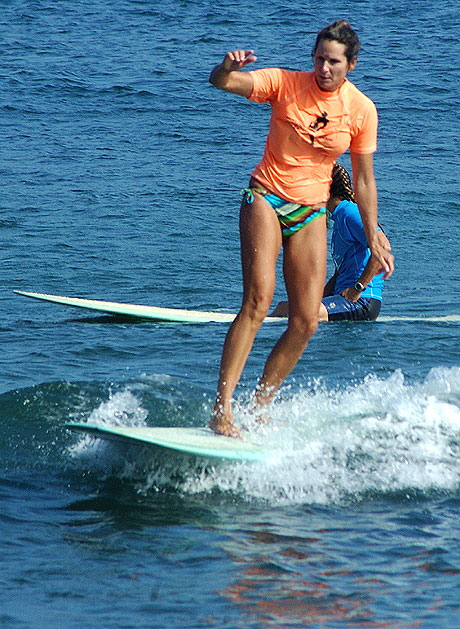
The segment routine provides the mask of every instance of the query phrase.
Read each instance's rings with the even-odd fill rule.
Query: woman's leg
[[[273,349],[266,363],[256,394],[256,401],[261,406],[267,405],[283,381],[295,366],[317,328],[318,319],[326,272],[326,221],[324,217],[319,217],[285,240],[284,245],[284,261],[283,268],[288,300],[288,327]]]
[[[232,401],[234,390],[238,382],[258,331],[269,309],[273,296],[276,278],[276,263],[282,242],[280,225],[275,213],[262,196],[255,194],[254,201],[250,204],[243,202],[240,214],[240,231],[243,280],[243,299],[240,311],[228,331],[224,345],[221,363],[216,401],[210,426],[216,433],[239,437],[239,431],[234,425],[232,413]]]

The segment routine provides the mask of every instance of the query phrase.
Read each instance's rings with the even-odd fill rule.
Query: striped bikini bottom
[[[287,237],[297,232],[303,227],[314,220],[326,214],[326,208],[316,208],[312,206],[293,203],[283,199],[265,189],[251,179],[250,186],[242,191],[243,200],[250,205],[254,200],[254,192],[263,196],[264,198],[274,210],[280,223],[283,237]]]

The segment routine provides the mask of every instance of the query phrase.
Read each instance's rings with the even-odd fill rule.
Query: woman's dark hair
[[[338,20],[322,29],[318,34],[312,52],[312,56],[314,56],[318,47],[322,40],[336,41],[345,45],[345,55],[349,63],[353,62],[357,58],[361,45],[358,36],[349,23],[345,20]]]
[[[332,176],[332,181],[330,187],[330,196],[343,200],[355,202],[355,197],[350,176],[347,170],[339,163],[335,163],[333,167]]]

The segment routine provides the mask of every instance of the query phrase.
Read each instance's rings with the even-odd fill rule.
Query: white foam
[[[152,458],[149,468],[144,459],[141,480],[138,469],[126,465],[124,475],[132,473],[140,490],[171,489],[193,494],[213,491],[232,492],[247,499],[264,500],[274,504],[297,503],[313,503],[330,504],[375,493],[442,491],[456,491],[460,483],[460,368],[438,368],[432,370],[423,383],[408,383],[399,370],[384,379],[372,375],[341,390],[329,390],[319,385],[311,389],[292,392],[286,389],[271,410],[272,422],[266,426],[255,427],[242,407],[236,414],[240,423],[251,426],[251,436],[271,449],[274,453],[268,461],[261,463],[227,463],[203,466],[203,462],[175,462],[175,467],[157,466]],[[114,395],[95,410],[87,420],[92,423],[146,424],[147,413],[131,390]],[[89,451],[87,437],[73,448]]]
[[[294,502],[331,503],[376,492],[436,491],[440,490],[455,491],[460,484],[460,368],[441,369],[431,371],[424,384],[407,384],[401,372],[396,372],[386,379],[369,376],[361,383],[340,391],[317,390],[313,392],[301,391],[281,400],[274,408],[273,418],[277,431],[267,427],[263,442],[275,448],[273,460],[255,465],[233,465],[231,471],[221,467],[205,479],[188,478],[187,491],[208,491],[212,489],[240,492],[247,497],[278,503]]]
[[[148,413],[141,405],[138,399],[129,389],[113,393],[108,400],[103,402],[91,412],[87,420],[87,423],[98,426],[115,425],[121,426],[126,425],[145,425]],[[107,443],[88,435],[81,435],[78,441],[71,446],[68,450],[71,457],[90,456],[95,453],[99,453],[106,448]]]

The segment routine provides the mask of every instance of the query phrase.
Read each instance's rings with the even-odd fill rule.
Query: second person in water
[[[327,203],[327,212],[333,223],[331,242],[331,250],[335,271],[325,286],[318,316],[319,321],[374,321],[380,313],[384,280],[380,270],[380,266],[369,249],[360,214],[356,204],[349,174],[341,164],[334,164],[329,199]],[[270,315],[274,316],[288,316],[288,301],[281,301]]]

